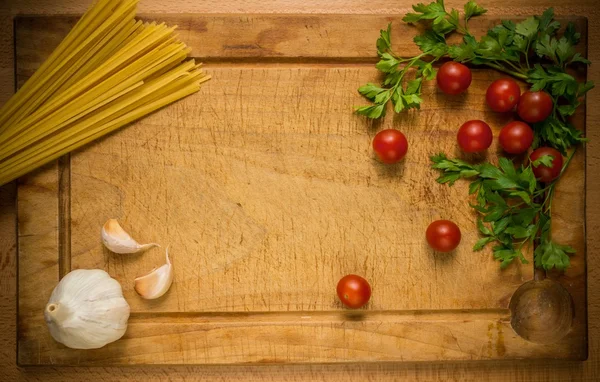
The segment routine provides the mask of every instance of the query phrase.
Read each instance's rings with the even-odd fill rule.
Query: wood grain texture
[[[583,364],[555,362],[502,363],[418,364],[351,365],[339,366],[287,366],[227,368],[124,368],[72,368],[64,369],[38,368],[20,371],[14,367],[14,352],[11,360],[10,349],[14,347],[14,328],[9,317],[14,315],[14,280],[10,278],[11,261],[14,265],[14,236],[4,235],[2,242],[8,249],[4,254],[3,280],[6,286],[2,293],[3,332],[8,334],[1,336],[7,346],[3,346],[4,371],[9,378],[76,380],[83,378],[94,380],[137,379],[152,380],[168,378],[178,380],[187,379],[226,380],[234,379],[249,380],[394,380],[432,379],[439,380],[455,379],[466,380],[528,380],[533,378],[541,380],[589,379],[595,381],[598,371],[597,355],[598,343],[597,339],[598,327],[597,318],[598,306],[594,295],[590,295],[591,360]],[[268,2],[236,4],[215,3],[207,2],[188,4],[181,2],[169,5],[169,10],[225,12],[247,11],[292,12],[296,11],[315,12],[387,12],[390,8],[389,2],[377,1],[366,3],[358,1],[340,4],[328,2],[326,6],[319,2],[303,3],[286,2],[274,3]],[[85,4],[65,2],[37,2],[33,9],[28,2],[22,2],[12,8],[14,12],[21,10],[27,13],[40,12],[80,12]],[[577,0],[567,5],[557,4],[559,13],[587,15],[591,17],[590,32],[591,37],[598,35],[598,28],[595,23],[596,10]],[[508,1],[497,4],[490,2],[491,12],[495,14],[522,14],[539,12],[541,5],[528,1],[528,8],[514,2]],[[4,209],[4,227],[10,228],[12,220],[10,204],[14,194],[10,188],[5,188],[2,196],[7,202]],[[597,285],[597,276],[593,266],[595,259],[596,247],[592,244],[590,250],[590,289]],[[597,211],[597,204],[592,200],[587,203],[589,230],[598,229],[598,222],[588,211]],[[588,147],[588,166],[592,166],[598,160],[592,153],[596,131],[594,128],[587,133],[593,138]],[[142,8],[149,11],[163,10],[164,4],[148,1],[142,3]],[[597,188],[597,177],[592,173],[588,179],[587,187],[592,195]],[[588,110],[589,125],[598,120],[598,113],[593,110]],[[592,60],[599,58],[595,45],[590,45],[590,56]],[[395,10],[404,11],[409,3],[392,4]],[[593,66],[589,76],[596,79],[597,73]],[[592,91],[590,101],[596,99]],[[7,78],[11,70],[6,70]],[[8,52],[12,49],[3,47]]]
[[[363,102],[355,90],[358,83],[378,80],[371,48],[378,31],[364,26],[384,25],[400,16],[238,16],[174,15],[165,18],[191,46],[195,57],[208,60],[207,71],[216,79],[198,93],[61,160],[51,205],[59,214],[55,237],[23,231],[24,243],[40,241],[42,246],[59,244],[54,257],[63,275],[69,269],[103,268],[119,281],[132,308],[131,325],[124,339],[97,351],[81,353],[52,342],[40,317],[54,282],[38,275],[37,267],[55,276],[55,264],[34,246],[20,245],[20,255],[32,273],[21,272],[19,282],[26,307],[38,306],[39,316],[22,308],[19,317],[19,360],[20,364],[271,363],[537,358],[586,358],[585,298],[576,298],[578,313],[570,334],[558,343],[538,345],[523,340],[510,329],[508,303],[516,288],[533,278],[533,266],[516,263],[503,272],[491,258],[490,249],[474,254],[471,249],[478,237],[475,214],[468,205],[467,181],[450,188],[433,182],[437,175],[430,167],[429,157],[441,151],[461,156],[455,142],[455,131],[465,120],[484,119],[497,131],[512,117],[489,112],[483,104],[485,89],[499,74],[490,70],[475,70],[469,93],[456,98],[441,94],[431,81],[423,88],[427,101],[419,113],[410,113],[374,123],[352,113],[352,106]],[[108,218],[117,218],[138,239],[170,245],[176,280],[166,297],[150,302],[138,298],[130,281],[163,261],[160,249],[138,256],[115,255],[104,249],[96,233]],[[18,84],[37,68],[75,20],[68,18],[19,18],[15,25]],[[333,293],[338,278],[349,273],[358,273],[369,279],[375,292],[364,313],[348,316]],[[389,126],[405,131],[412,153],[400,164],[392,167],[377,162],[369,149],[374,133]],[[451,254],[434,253],[422,237],[430,221],[449,218],[462,227],[464,244]],[[50,215],[27,203],[49,194],[24,184],[19,218],[26,221]],[[415,31],[406,26],[395,31],[400,51],[413,55],[417,51],[408,36]],[[574,264],[575,281],[585,286],[584,250]],[[469,27],[478,36],[498,21],[482,18]],[[582,161],[576,162],[570,169],[576,182],[584,178]],[[251,311],[250,315],[227,314],[211,320],[213,314]],[[577,27],[585,33],[585,21],[575,19]],[[569,231],[583,232],[583,225],[569,227]],[[582,206],[584,194],[572,194]],[[497,147],[486,158],[495,160]],[[164,317],[160,325],[152,321]]]

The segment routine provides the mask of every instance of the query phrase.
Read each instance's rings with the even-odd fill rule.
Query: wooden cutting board
[[[467,360],[530,358],[586,359],[587,345],[584,209],[584,150],[580,148],[559,186],[553,208],[555,239],[578,249],[566,274],[546,277],[528,265],[514,264],[502,271],[489,250],[474,253],[470,249],[478,237],[465,181],[450,187],[435,183],[437,173],[430,169],[429,155],[441,152],[461,157],[454,140],[457,129],[467,119],[484,119],[497,131],[513,117],[494,113],[484,106],[484,93],[490,82],[501,75],[491,70],[473,70],[473,82],[466,95],[441,95],[433,81],[425,85],[423,109],[373,122],[352,114],[353,107],[365,103],[355,91],[361,84],[378,81],[374,44],[379,30],[392,21],[394,49],[408,56],[418,52],[411,39],[418,31],[399,22],[401,16],[265,15],[156,15],[156,19],[179,25],[179,33],[214,78],[201,91],[21,179],[18,192],[19,264],[18,360],[21,365],[198,364]],[[60,277],[78,268],[102,268],[119,281],[132,311],[126,336],[102,349],[83,351],[68,349],[52,340],[43,320],[43,308]],[[16,69],[18,85],[24,82],[62,39],[77,19],[70,17],[19,17],[16,21]],[[164,249],[168,244],[176,276],[170,291],[158,301],[144,301],[133,291],[133,279],[164,263]],[[108,218],[115,218],[140,242],[155,241],[164,246],[139,255],[115,255],[101,246],[100,228]],[[410,151],[401,165],[385,166],[374,159],[369,143],[379,130],[394,127],[406,133]],[[347,273],[357,273],[369,279],[374,294],[367,307],[353,312],[342,307],[335,294],[336,282]],[[464,232],[461,246],[451,254],[433,253],[423,237],[428,224],[439,217],[454,220]],[[472,30],[479,36],[499,20],[484,18],[472,21]],[[585,54],[587,25],[584,19],[573,19],[582,34],[581,52]],[[559,314],[569,325],[546,333]],[[521,285],[523,299],[510,310],[511,297]],[[584,130],[584,108],[574,118],[575,125]],[[499,150],[495,142],[486,159],[495,160]]]

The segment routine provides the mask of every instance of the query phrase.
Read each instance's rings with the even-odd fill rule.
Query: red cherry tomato
[[[426,230],[426,239],[432,249],[439,252],[449,252],[455,249],[459,245],[461,238],[461,233],[459,227],[454,223],[448,220],[438,220],[431,223]]]
[[[499,135],[499,141],[504,151],[511,154],[520,154],[526,152],[531,145],[534,139],[534,134],[532,129],[526,123],[519,121],[514,121],[503,127]]]
[[[562,169],[563,163],[563,158],[560,152],[554,148],[548,147],[542,147],[533,151],[530,156],[530,161],[533,162],[543,156],[548,155],[553,157],[552,166],[548,166],[541,164],[538,166],[532,166],[534,174],[538,180],[545,183],[550,182],[557,178],[560,174]]]
[[[487,149],[492,144],[493,136],[490,126],[481,120],[472,120],[464,123],[460,128],[457,135],[457,142],[464,152],[471,153],[481,152]]]
[[[535,91],[537,92],[525,91],[520,98],[517,107],[517,112],[520,118],[529,123],[536,123],[544,120],[552,113],[553,105],[553,101],[550,95],[543,91]]]
[[[503,78],[494,81],[488,88],[486,94],[486,99],[487,103],[491,109],[497,112],[507,112],[512,110],[517,104],[519,100],[521,91],[519,86],[513,79]]]
[[[365,279],[357,275],[351,274],[345,276],[341,279],[339,281],[337,285],[337,294],[343,304],[349,308],[356,309],[365,305],[369,300],[371,296],[371,288],[369,284]]]
[[[389,164],[397,163],[404,158],[408,148],[408,143],[405,136],[400,131],[393,129],[388,129],[379,132],[373,139],[373,149],[382,162]]]
[[[452,61],[450,61],[443,64],[440,68],[437,74],[437,83],[439,88],[446,94],[455,95],[464,92],[470,86],[472,79],[472,75],[470,69],[465,65]]]

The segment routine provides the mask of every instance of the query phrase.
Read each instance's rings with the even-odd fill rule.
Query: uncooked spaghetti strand
[[[163,67],[171,63],[181,62],[187,53],[186,51],[177,52],[178,46],[165,47],[165,51],[174,51],[167,55],[166,59],[152,59],[148,67],[142,69],[134,66],[128,68],[119,73],[118,77],[112,78],[91,91],[82,95],[82,97],[75,100],[28,128],[16,137],[4,143],[0,150],[0,161],[35,141],[43,138],[69,124],[69,120],[82,117],[96,109],[95,105],[100,102],[136,82],[144,79],[158,71]],[[162,52],[157,52],[158,56]]]
[[[111,105],[107,105],[102,111],[82,121],[77,122],[67,129],[49,138],[36,146],[31,147],[4,161],[0,162],[0,173],[20,163],[28,160],[32,157],[38,154],[54,150],[57,146],[56,145],[67,137],[74,137],[78,135],[85,134],[89,129],[98,124],[108,121],[142,106],[146,103],[164,97],[182,87],[187,86],[191,83],[196,83],[198,86],[209,79],[201,70],[193,68],[193,62],[188,62],[184,66],[180,67],[169,73],[146,84],[134,93],[131,93],[118,102]],[[192,67],[193,72],[188,72],[186,70]]]
[[[47,75],[47,71],[55,64],[57,60],[62,59],[64,52],[69,49],[74,45],[77,45],[77,38],[87,31],[92,32],[87,26],[92,20],[97,19],[98,13],[112,2],[106,1],[99,1],[86,12],[79,20],[67,35],[50,55],[47,60],[42,63],[40,67],[16,93],[0,110],[0,133],[2,127],[6,121],[18,107],[20,102],[24,101],[30,92],[30,88],[36,84],[40,78]]]
[[[133,31],[135,23],[134,17],[137,10],[133,9],[130,14],[123,18],[117,26],[102,38],[91,51],[86,54],[87,57],[82,56],[81,59],[85,61],[73,75],[64,81],[61,85],[55,92],[53,97],[61,94],[72,85],[77,82],[83,77],[92,71],[112,55],[114,47],[122,44]]]
[[[0,161],[0,172],[27,160],[29,158],[47,151],[53,147],[58,141],[59,136],[69,136],[78,134],[80,131],[75,130],[74,126],[82,122],[75,119],[71,123],[71,127],[59,133],[54,136],[44,140],[37,141],[35,145],[31,145],[22,151],[11,157]],[[97,106],[99,108],[107,105],[116,99],[142,86],[142,81],[120,92],[110,99],[106,100],[104,103]]]
[[[209,78],[193,60],[184,61],[190,52],[174,32],[177,27],[169,27],[162,23],[134,21],[137,0],[98,0],[84,15],[67,36],[11,100],[0,109],[0,185],[5,183],[150,113],[172,102],[198,91]]]
[[[120,60],[111,59],[80,80],[68,90],[48,103],[44,108],[49,108],[56,107],[56,104],[64,103],[67,100],[77,96],[104,79],[121,67],[126,66],[133,56],[137,55],[139,51],[130,51],[125,54],[120,56]],[[142,40],[139,44],[138,49],[147,53],[149,47],[164,38],[169,31],[162,30],[154,34],[153,35],[151,30],[147,39],[143,39],[148,35],[143,33],[140,35]],[[139,41],[133,40],[135,42]],[[121,49],[122,51],[126,49]]]
[[[0,136],[0,144],[7,141],[14,136],[20,133],[24,130],[26,126],[30,126],[38,120],[42,118],[48,114],[47,112],[48,110],[49,102],[47,102],[38,109],[27,117],[18,122],[13,124],[6,129]],[[70,81],[76,79],[77,75],[75,75],[68,80]],[[59,88],[53,97],[60,93],[60,89]],[[69,84],[65,83],[62,87]]]
[[[194,93],[199,90],[199,84],[191,84],[189,86],[151,103],[118,119],[106,125],[104,125],[92,134],[84,138],[73,145],[65,147],[51,155],[38,158],[33,162],[14,167],[11,171],[4,173],[0,173],[0,184],[4,184],[21,176],[49,162],[98,138],[138,119],[143,116],[153,112],[169,104]]]
[[[125,87],[132,83],[136,82],[145,78],[144,75],[148,69],[177,54],[180,50],[184,49],[184,45],[171,45],[160,51],[153,52],[120,71],[80,96],[71,100],[64,100],[65,105],[61,105],[56,102],[49,104],[34,113],[20,124],[13,126],[11,130],[0,136],[0,143],[6,143],[16,139],[20,139],[23,133],[29,131],[45,121],[45,119],[51,118],[73,102],[100,102],[102,97],[111,95],[104,92],[119,91],[113,89],[121,86]],[[182,51],[178,56],[182,61],[185,56]],[[96,100],[97,96],[101,99]],[[0,152],[4,151],[0,148]],[[51,106],[55,107],[53,110]]]
[[[44,62],[40,68],[21,88],[13,98],[16,102],[11,102],[7,109],[0,110],[0,133],[11,123],[19,120],[19,116],[24,115],[24,105],[41,98],[39,89],[48,87],[47,81],[56,81],[56,79],[53,73],[68,64],[75,55],[83,49],[87,48],[85,41],[89,43],[89,39],[104,29],[99,29],[97,25],[104,22],[107,17],[117,17],[119,16],[110,16],[114,10],[111,4],[119,4],[121,0],[111,0],[101,3],[97,12],[93,12],[92,17],[88,22],[81,25],[82,30],[73,35],[72,47],[67,44],[60,44],[56,51],[52,53],[49,61]],[[136,0],[126,0],[133,3],[134,8]]]
[[[0,137],[0,142],[6,141],[17,133],[22,130],[22,126],[28,126],[35,121],[35,119],[45,115],[50,111],[56,109],[61,105],[67,103],[69,99],[77,97],[90,87],[95,86],[96,83],[108,77],[102,72],[98,73],[98,68],[91,73],[72,86],[68,90],[46,102],[40,109],[28,117],[28,119],[19,125],[14,125],[3,134]],[[141,35],[140,39],[148,38],[152,37],[152,31],[148,30],[145,34]],[[118,62],[107,68],[113,70],[116,67],[121,67],[125,66]],[[161,37],[163,32],[159,36],[155,36],[154,40]],[[141,45],[142,50],[146,45]],[[104,65],[103,69],[107,69]]]
[[[46,82],[41,82],[33,88],[40,88],[36,94],[21,105],[18,111],[13,114],[13,116],[6,121],[7,126],[14,123],[32,111],[50,97],[62,82],[63,82],[79,69],[75,64],[77,61],[77,54],[84,54],[91,49],[96,42],[100,40],[103,35],[118,23],[123,15],[122,12],[129,11],[128,7],[135,7],[136,0],[126,0],[116,12],[112,15],[95,31],[89,36],[81,47],[70,53],[63,63],[54,69],[48,74],[49,78],[55,78],[55,80]],[[76,62],[68,65],[73,59]]]
[[[83,110],[78,114],[73,115],[71,118],[64,121],[59,125],[51,125],[52,129],[45,130],[42,134],[35,136],[27,136],[19,137],[19,141],[10,145],[5,145],[0,156],[0,164],[17,152],[25,149],[29,146],[38,146],[43,147],[43,142],[45,138],[65,127],[76,122],[81,119],[87,114],[89,114],[97,110],[130,92],[142,86],[144,82],[140,81],[123,89],[98,103],[88,106],[88,109]]]
[[[194,65],[193,61],[188,61],[171,72],[166,74],[161,77],[146,84],[134,92],[114,103],[98,113],[83,121],[83,126],[89,126],[105,118],[110,117],[111,114],[116,113],[143,98],[155,92],[159,91],[170,83],[182,77],[190,77],[187,71],[193,69]],[[14,159],[9,159],[7,160],[3,160],[0,165],[0,169],[14,165]],[[73,132],[68,130],[65,134],[70,134]],[[7,154],[4,158],[8,156]]]

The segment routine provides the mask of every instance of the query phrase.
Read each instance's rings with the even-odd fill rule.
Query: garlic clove
[[[141,252],[153,247],[159,247],[159,245],[155,243],[144,244],[142,245],[133,239],[120,225],[116,219],[109,219],[102,228],[102,240],[104,245],[112,252],[120,254],[129,254]]]
[[[166,264],[154,269],[149,273],[143,276],[137,277],[135,280],[134,289],[143,299],[155,299],[160,297],[166,293],[172,284],[174,274],[172,265],[169,259],[168,248],[167,246],[166,253]]]
[[[117,340],[123,336],[126,331],[131,308],[123,297],[121,285],[102,270],[97,269],[89,270],[79,269],[70,272],[60,281],[53,291],[44,312],[44,317],[51,335],[54,339],[70,348],[79,349],[95,349]]]

